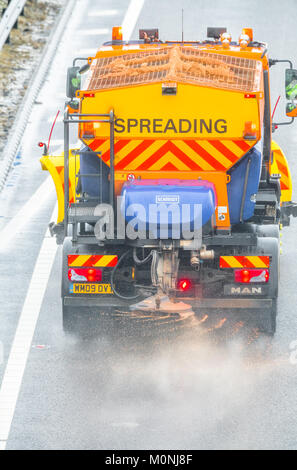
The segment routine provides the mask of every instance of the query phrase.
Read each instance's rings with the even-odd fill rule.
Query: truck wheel
[[[259,331],[269,336],[274,336],[274,335],[276,331],[276,326],[277,320],[276,322],[277,312],[277,299],[273,299],[272,303],[272,307],[271,310],[265,310],[260,313],[257,323],[257,328],[258,326]]]
[[[86,328],[84,327],[84,323],[88,321],[87,317],[88,313],[85,308],[81,307],[76,307],[63,305],[62,309],[62,313],[63,329],[66,334],[76,335],[80,335],[85,332]]]
[[[268,254],[271,258],[270,271],[270,278],[269,282],[270,286],[270,292],[268,298],[277,299],[278,295],[279,286],[280,270],[280,258],[279,241],[277,238],[267,237],[259,237],[258,239],[257,254],[260,255]]]
[[[65,305],[64,301],[65,297],[69,296],[68,265],[68,254],[75,252],[71,238],[67,237],[64,242],[63,246],[62,267],[62,283],[61,287],[62,307],[62,315],[63,329],[66,334],[81,336],[89,336],[95,333],[101,332],[102,326],[102,318],[108,309],[101,310],[100,307],[93,308],[85,306]]]
[[[276,329],[277,305],[278,290],[279,286],[280,266],[280,262],[279,241],[276,236],[272,237],[267,236],[258,238],[258,249],[262,254],[266,253],[271,256],[270,275],[271,288],[269,296],[272,300],[272,309],[262,311],[259,316],[259,320],[258,325],[260,331],[270,336],[274,336]],[[274,229],[276,228],[268,226],[269,228],[267,234],[269,233],[272,235]],[[277,235],[277,232],[274,234]]]
[[[112,320],[109,314],[107,316],[108,308],[102,309],[96,307],[95,309],[88,307],[76,307],[67,305],[63,305],[63,314],[62,318],[63,322],[63,329],[66,334],[82,337],[86,337],[97,336],[111,330]]]
[[[62,313],[63,329],[65,333],[72,334],[77,330],[77,312],[73,312],[73,310],[71,307],[63,305],[62,309]]]

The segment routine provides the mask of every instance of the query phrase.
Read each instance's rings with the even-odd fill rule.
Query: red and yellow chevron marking
[[[64,166],[56,166],[56,169],[62,184],[63,190],[64,193]],[[75,201],[75,195],[71,184],[71,180],[69,178],[69,202],[72,203]]]
[[[270,264],[269,256],[220,256],[220,268],[268,268]]]
[[[71,267],[115,267],[118,262],[118,256],[114,255],[68,255],[68,266]]]
[[[182,140],[142,139],[117,139],[115,143],[115,171],[122,171],[126,170],[133,171],[226,171],[236,163],[254,144],[239,139],[219,140],[210,139],[208,140],[196,140],[188,139]],[[110,159],[110,152],[109,139],[95,139],[92,141],[86,141],[87,145],[95,152],[101,152],[103,161],[109,165]]]
[[[274,160],[271,170],[272,173],[277,173],[281,174],[281,179],[280,181],[282,197],[282,202],[287,201],[292,201],[292,183],[291,176],[289,168],[288,163],[284,154],[279,146],[274,142],[272,142],[272,148]]]
[[[49,171],[54,182],[57,196],[58,204],[58,212],[57,223],[63,222],[64,217],[64,155],[63,153],[60,155],[44,155],[40,160],[43,170]],[[71,204],[75,201],[75,197],[76,175],[79,170],[80,166],[79,158],[76,158],[75,149],[72,149],[69,155],[69,200]]]
[[[281,175],[281,181],[280,179],[281,189],[284,190],[288,190],[289,188],[289,175],[287,165],[286,167],[283,163],[283,160],[280,155],[279,152],[275,152],[275,157],[278,168]]]

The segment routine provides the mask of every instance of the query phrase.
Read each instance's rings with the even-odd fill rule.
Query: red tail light
[[[177,284],[178,289],[182,291],[186,291],[190,289],[192,286],[192,282],[188,279],[182,279],[178,281],[178,286]]]
[[[96,270],[94,269],[88,269],[87,272],[87,278],[89,282],[94,282],[96,279]],[[101,271],[100,272],[101,274]]]
[[[237,283],[267,283],[269,280],[269,270],[267,269],[239,269],[234,271],[234,281]]]
[[[100,269],[92,268],[69,268],[68,271],[68,277],[69,281],[76,282],[98,282],[102,281],[102,272]]]

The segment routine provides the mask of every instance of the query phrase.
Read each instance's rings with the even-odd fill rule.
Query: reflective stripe
[[[148,171],[226,171],[246,153],[253,144],[248,144],[242,140],[202,140],[187,139],[183,140],[179,139],[164,140],[160,139],[121,139],[117,138],[115,145],[115,170],[119,171],[123,170]],[[109,165],[110,158],[109,139],[105,139],[96,139],[86,142],[92,150],[96,152],[102,152],[102,160]]]
[[[220,268],[268,268],[270,264],[269,256],[220,256]]]
[[[68,255],[68,266],[71,267],[113,267],[117,265],[118,260],[118,256],[114,255]]]

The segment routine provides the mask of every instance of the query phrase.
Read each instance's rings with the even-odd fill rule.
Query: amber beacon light
[[[119,40],[117,41],[121,41],[123,40],[123,36],[122,27],[113,27],[112,30],[112,40],[114,41]]]

